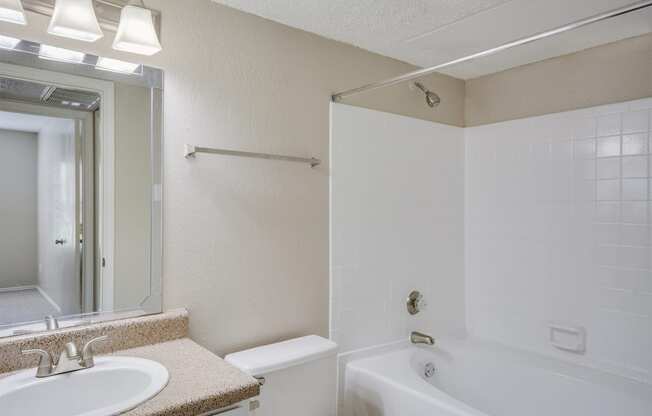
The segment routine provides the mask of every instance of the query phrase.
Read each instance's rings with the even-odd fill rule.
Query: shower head
[[[426,102],[429,107],[433,108],[437,106],[441,103],[441,98],[435,93],[430,91],[422,84],[418,82],[414,82],[414,84],[413,85],[424,93],[426,97]]]

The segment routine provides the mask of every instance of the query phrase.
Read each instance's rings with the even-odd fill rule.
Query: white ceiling
[[[427,67],[458,58],[612,9],[634,3],[636,0],[212,0],[219,3],[287,25],[350,44],[422,67]],[[601,23],[541,42],[533,44],[442,71],[460,78],[467,79],[642,34],[652,32],[652,10],[645,11],[618,18],[608,23]]]

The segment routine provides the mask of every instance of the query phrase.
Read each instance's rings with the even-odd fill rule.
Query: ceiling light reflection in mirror
[[[48,45],[41,45],[39,52],[39,57],[43,59],[75,63],[83,63],[84,61],[85,54],[81,52],[69,50],[69,49],[60,48]]]
[[[100,57],[97,62],[96,67],[99,70],[111,71],[114,72],[132,74],[142,74],[142,65],[104,57]]]
[[[38,47],[38,56],[42,59],[54,61],[81,64],[93,66],[98,70],[125,74],[143,76],[143,65],[105,57],[95,57],[91,55],[87,55],[82,52],[56,47],[49,45],[43,44]],[[15,49],[20,40],[0,35],[0,49]]]

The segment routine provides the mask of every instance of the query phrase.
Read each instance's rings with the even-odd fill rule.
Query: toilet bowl
[[[334,416],[336,412],[337,346],[333,341],[317,336],[312,335],[231,354],[225,357],[226,361],[260,380],[262,384],[260,395],[249,402],[250,416]]]

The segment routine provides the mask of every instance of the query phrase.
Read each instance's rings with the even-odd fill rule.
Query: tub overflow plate
[[[430,378],[434,376],[436,374],[437,370],[434,364],[432,363],[427,363],[425,366],[424,371],[424,375],[426,378]]]

